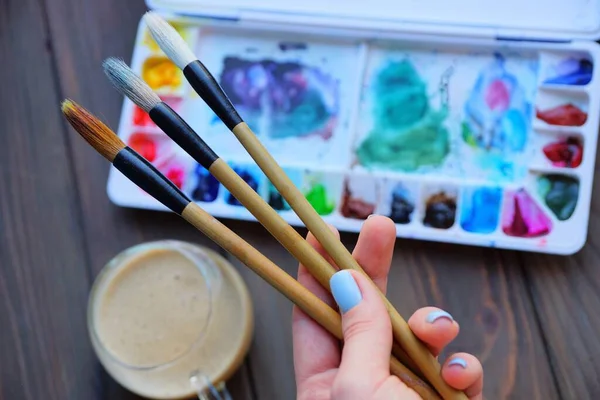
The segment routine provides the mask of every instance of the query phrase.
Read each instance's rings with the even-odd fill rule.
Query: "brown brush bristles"
[[[117,154],[127,145],[109,128],[95,116],[76,103],[70,100],[65,100],[62,104],[62,111],[67,120],[76,131],[98,152],[112,163]]]

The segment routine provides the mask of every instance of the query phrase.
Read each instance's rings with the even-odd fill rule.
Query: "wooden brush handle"
[[[280,242],[292,256],[302,263],[324,288],[330,290],[329,282],[336,269],[324,258],[292,227],[220,157],[210,165],[209,171],[218,181],[222,183],[269,232],[272,236]],[[414,371],[418,371],[414,363],[399,346],[394,346],[392,353],[405,365]]]
[[[335,237],[327,225],[296,186],[292,182],[244,121],[236,126],[232,131],[243,146],[309,230],[321,244],[334,261],[340,268],[351,269],[364,273],[360,266],[339,239]],[[380,292],[390,316],[394,338],[418,367],[421,372],[446,400],[468,400],[465,394],[450,387],[441,377],[441,367],[439,363],[426,347],[414,334],[406,322],[389,301],[384,294]]]
[[[182,217],[225,250],[233,255],[290,300],[338,339],[343,340],[341,318],[338,313],[253,247],[216,219],[194,203],[190,203],[181,213]],[[413,389],[425,400],[432,400],[440,398],[436,392],[395,358],[391,355],[390,362],[390,372],[400,378],[405,384]]]

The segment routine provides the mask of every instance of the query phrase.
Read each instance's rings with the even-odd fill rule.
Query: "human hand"
[[[395,399],[421,399],[418,395],[395,376],[390,375],[389,361],[393,339],[390,319],[379,294],[363,275],[354,271],[340,271],[331,280],[331,287],[335,298],[315,280],[305,267],[300,264],[297,280],[332,307],[337,303],[342,313],[344,343],[343,350],[338,340],[296,306],[293,311],[293,341],[297,396],[298,400]],[[382,292],[386,292],[388,274],[396,238],[394,223],[386,217],[374,216],[364,222],[353,256]],[[458,335],[459,325],[447,312],[433,307],[426,307],[418,310],[408,319],[408,324],[417,337],[429,347],[435,357]],[[453,388],[464,391],[470,400],[482,400],[483,370],[478,358],[466,353],[457,353],[448,358],[442,366],[442,377]],[[334,265],[317,240],[309,233],[307,240]]]

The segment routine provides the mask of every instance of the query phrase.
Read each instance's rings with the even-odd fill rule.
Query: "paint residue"
[[[326,139],[331,137],[337,124],[339,101],[338,80],[316,68],[309,67],[296,62],[279,62],[271,60],[252,61],[234,57],[227,57],[224,61],[223,71],[220,78],[220,83],[233,103],[253,126],[263,126],[270,137],[278,139],[316,135]]]
[[[552,223],[550,219],[525,189],[520,189],[516,191],[507,191],[504,198],[503,211],[502,228],[504,233],[510,236],[529,238],[547,235],[552,230]]]
[[[410,223],[412,215],[415,209],[415,205],[411,195],[407,189],[401,184],[397,184],[393,189],[391,195],[391,208],[389,218],[393,220],[395,223],[402,224],[406,224]]]
[[[449,229],[454,225],[456,214],[457,205],[456,204],[456,197],[443,191],[441,191],[430,196],[426,201],[426,208],[423,220],[423,224],[428,227],[443,229]]]
[[[374,102],[373,116],[374,126],[357,150],[357,156],[360,163],[365,166],[376,166],[396,170],[413,171],[423,166],[438,166],[443,162],[449,151],[449,132],[443,125],[448,115],[447,76],[443,76],[440,88],[443,100],[440,110],[435,110],[430,106],[426,83],[421,79],[412,63],[407,60],[390,62],[384,66],[375,79],[372,87]]]
[[[552,76],[544,81],[545,84],[579,85],[586,85],[591,81],[593,74],[593,65],[591,61],[584,59],[569,58],[561,62],[555,67],[553,76]]]
[[[192,191],[191,195],[192,199],[196,201],[209,203],[215,201],[218,195],[219,188],[220,184],[216,178],[208,172],[205,168],[198,164],[195,169],[196,183],[195,187]]]
[[[551,162],[555,166],[565,168],[575,168],[581,165],[583,154],[583,146],[581,140],[575,137],[568,137],[566,139],[547,144],[543,149],[544,154]]]
[[[537,109],[536,114],[537,118],[551,125],[566,126],[582,126],[587,120],[588,114],[575,105],[570,103],[544,110]]]
[[[325,185],[321,183],[313,183],[310,187],[305,196],[308,201],[319,215],[328,215],[332,213],[336,205],[334,201],[330,198]]]
[[[132,117],[134,125],[142,127],[156,127],[156,124],[152,120],[147,112],[142,109],[136,105],[133,105],[134,108]],[[169,96],[159,96],[163,102],[167,104],[177,112],[180,112],[181,104],[183,100],[181,97]]]
[[[344,217],[348,218],[359,219],[364,219],[368,218],[372,213],[373,215],[376,205],[376,204],[368,202],[361,198],[357,196],[352,194],[349,189],[346,183],[344,190],[341,209],[341,213]]]
[[[274,209],[278,211],[284,211],[291,210],[291,207],[270,181],[268,183],[268,202],[270,206]]]
[[[148,135],[144,133],[133,133],[129,138],[127,142],[128,146],[137,152],[144,158],[150,162],[155,161],[158,152],[157,147],[158,147],[156,142],[153,138]]]
[[[142,67],[142,77],[151,88],[155,90],[166,88],[172,90],[176,89],[182,84],[182,75],[181,71],[169,58],[162,56],[153,56],[146,59]]]
[[[477,188],[469,188],[464,190],[461,202],[461,226],[465,231],[474,233],[487,234],[494,232],[498,226],[502,196],[502,189],[494,187],[479,187]]]
[[[578,201],[579,189],[579,183],[577,179],[568,176],[553,174],[541,176],[538,180],[538,193],[543,198],[545,203],[560,221],[568,220],[574,213]]]
[[[470,146],[488,151],[494,151],[506,154],[518,152],[522,152],[525,148],[530,122],[531,105],[526,98],[524,90],[516,76],[506,70],[504,58],[500,55],[496,55],[494,61],[481,71],[470,94],[465,106],[465,119],[462,125],[463,139]]]
[[[233,170],[251,187],[254,191],[258,192],[259,188],[259,179],[257,176],[247,169],[242,167],[233,167]],[[236,206],[243,206],[231,193],[227,192],[226,198],[226,202],[231,205]]]

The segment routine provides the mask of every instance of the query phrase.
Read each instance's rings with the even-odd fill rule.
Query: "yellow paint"
[[[177,66],[172,61],[166,57],[160,56],[154,56],[147,59],[142,66],[142,77],[151,88],[155,90],[166,87],[174,89],[181,85],[182,79],[181,72]]]
[[[153,38],[148,29],[146,29],[143,40],[143,44],[147,46],[152,52],[160,52],[161,50],[157,43]],[[187,42],[187,31],[185,25],[169,21],[169,24],[174,27],[176,31],[180,34],[183,39]]]

